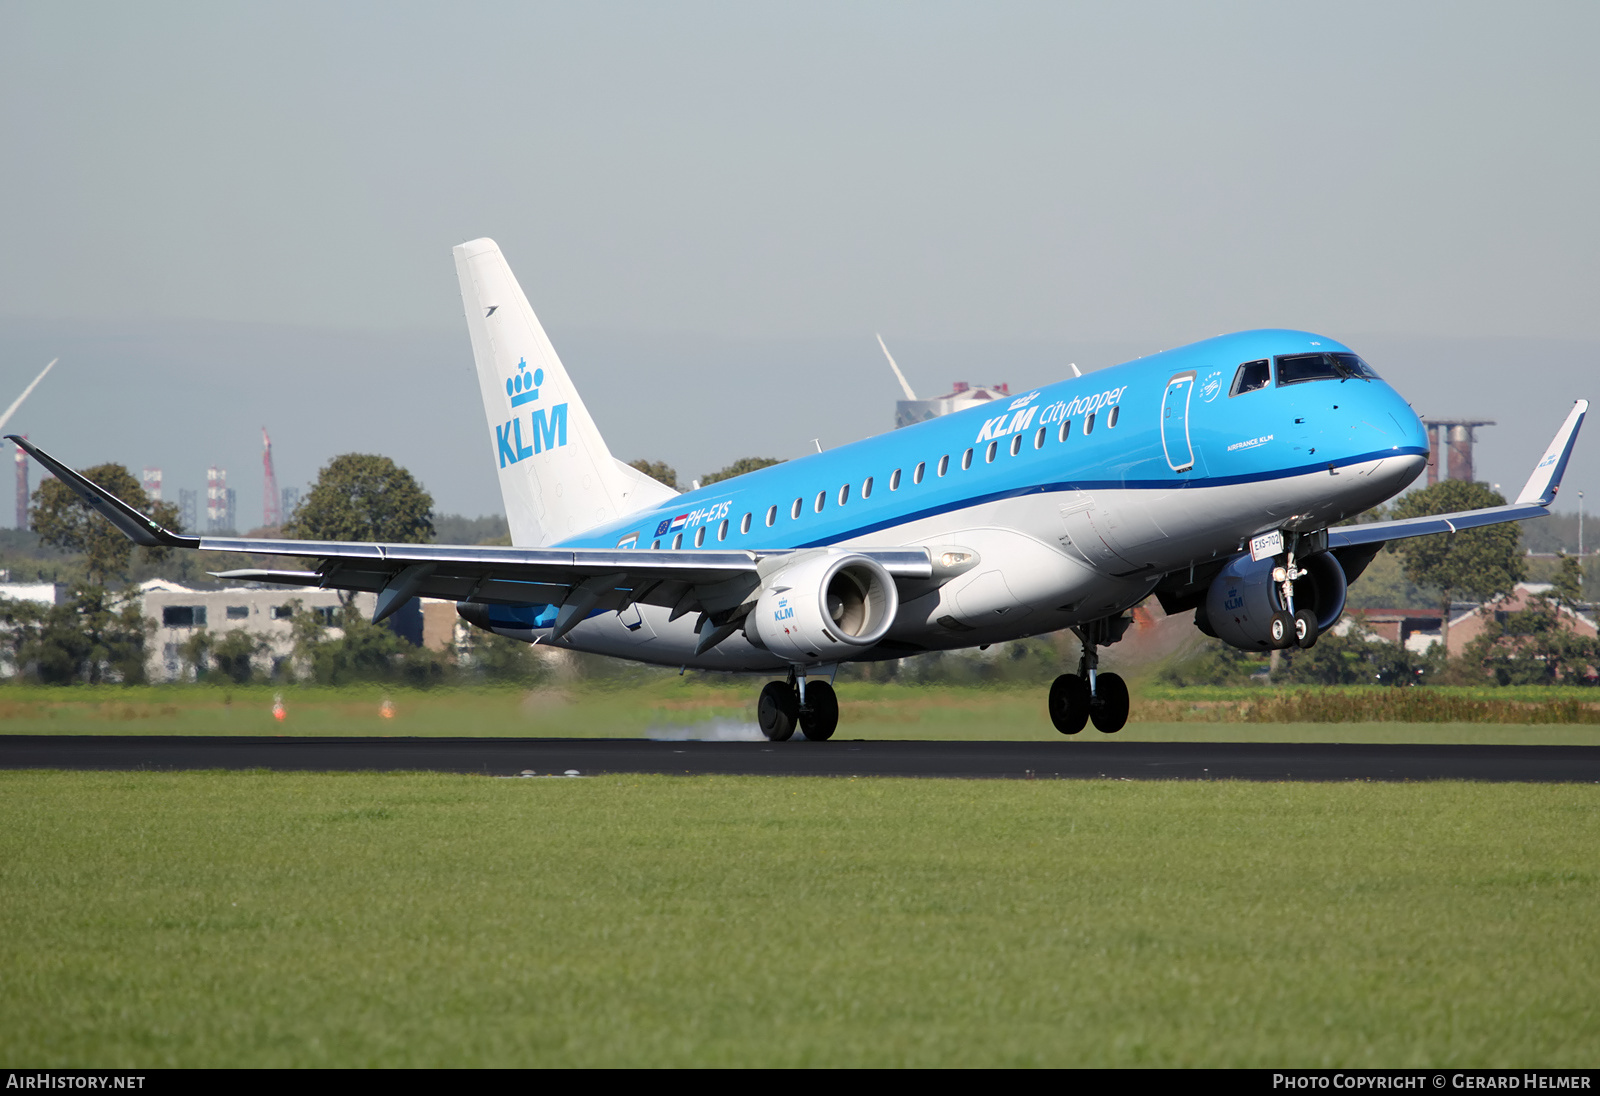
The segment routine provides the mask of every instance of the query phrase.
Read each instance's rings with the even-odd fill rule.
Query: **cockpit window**
[[[1264,388],[1270,384],[1270,369],[1268,360],[1264,359],[1245,363],[1239,366],[1230,391],[1230,397]]]
[[[1280,356],[1276,359],[1278,367],[1278,382],[1280,386],[1310,381],[1329,379],[1345,380],[1354,379],[1372,380],[1378,378],[1374,370],[1355,354],[1346,352],[1323,352]]]

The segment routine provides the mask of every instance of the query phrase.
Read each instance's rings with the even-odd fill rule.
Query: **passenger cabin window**
[[[791,519],[798,519],[804,502],[801,498],[796,498],[791,507]]]
[[[997,442],[991,441],[987,447],[985,455],[986,463],[992,463],[995,459],[997,452]]]
[[[1120,405],[1114,405],[1110,410],[1108,414],[1107,429],[1115,428],[1119,419]]]
[[[847,503],[850,493],[850,484],[845,484],[839,489],[838,498],[838,503],[841,507]]]
[[[1068,439],[1071,431],[1071,420],[1063,420],[1059,429],[1058,436],[1059,441],[1064,442]]]
[[[1013,436],[1010,446],[1010,454],[1014,456],[1018,455],[1021,449],[1023,440],[1022,435],[1018,434]]]
[[[729,528],[729,519],[723,519],[719,526],[717,538],[720,541],[726,540]]]
[[[694,544],[696,548],[703,546],[705,538],[706,526],[702,525],[696,532],[694,540]]]
[[[941,477],[945,476],[947,472],[949,463],[949,459],[948,455],[944,455],[940,459],[937,470],[937,475]]]
[[[913,474],[913,481],[914,485],[921,483],[924,477],[925,469],[925,462],[920,462],[915,468]]]
[[[767,527],[771,527],[775,524],[777,513],[777,508],[775,504],[770,506],[766,516],[765,523]]]
[[[1321,380],[1378,379],[1374,370],[1355,354],[1344,352],[1339,353],[1325,352],[1277,356],[1278,386]]]
[[[682,532],[674,536],[671,547],[676,550],[681,548],[683,537]]]
[[[1083,434],[1086,436],[1092,433],[1095,424],[1096,414],[1090,413],[1084,421]]]
[[[819,491],[814,502],[814,510],[819,513],[823,510],[826,500],[826,491]]]
[[[973,449],[969,448],[963,453],[961,465],[963,470],[967,470],[971,467],[973,455]]]
[[[1048,432],[1046,427],[1040,427],[1036,433],[1034,444],[1034,449],[1042,449],[1046,442]]]
[[[652,547],[651,545],[652,550],[659,550],[661,545],[660,539],[653,540]]]
[[[869,499],[872,492],[874,482],[873,477],[868,477],[863,483],[860,496],[864,499]]]
[[[752,514],[747,512],[741,520],[740,529],[740,534],[749,534],[752,523]]]
[[[897,491],[901,480],[901,470],[896,468],[891,475],[890,486],[890,491]]]
[[[1267,387],[1270,383],[1270,370],[1268,360],[1263,359],[1242,364],[1238,367],[1230,392],[1230,398]]]

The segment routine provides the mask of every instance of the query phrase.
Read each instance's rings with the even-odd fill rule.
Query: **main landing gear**
[[[828,681],[807,682],[804,674],[791,670],[788,681],[770,681],[761,691],[758,702],[758,722],[765,737],[772,741],[787,741],[798,727],[809,741],[824,741],[832,736],[838,724],[839,710],[835,691]]]
[[[1111,618],[1072,628],[1082,643],[1082,653],[1077,674],[1063,674],[1054,681],[1049,692],[1048,707],[1050,718],[1057,730],[1066,735],[1078,734],[1090,720],[1101,733],[1114,734],[1126,724],[1130,706],[1129,692],[1123,679],[1115,673],[1099,673],[1097,647],[1117,642],[1132,621],[1122,618]]]

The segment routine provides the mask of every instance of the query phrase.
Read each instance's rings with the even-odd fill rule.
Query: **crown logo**
[[[527,372],[526,358],[519,360],[516,377],[506,380],[506,390],[513,408],[537,400],[539,396],[539,387],[543,382],[544,377],[542,368],[535,369],[531,375]]]

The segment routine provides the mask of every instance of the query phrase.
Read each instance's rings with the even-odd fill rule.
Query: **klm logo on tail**
[[[544,451],[567,445],[567,402],[550,407],[548,415],[544,407],[536,407],[525,415],[530,427],[528,437],[532,446],[524,445],[522,426],[524,414],[516,414],[502,426],[495,427],[499,467],[503,468]],[[506,392],[513,410],[537,401],[544,378],[543,369],[536,369],[530,374],[527,370],[526,360],[522,358],[518,363],[516,376],[506,380]]]

